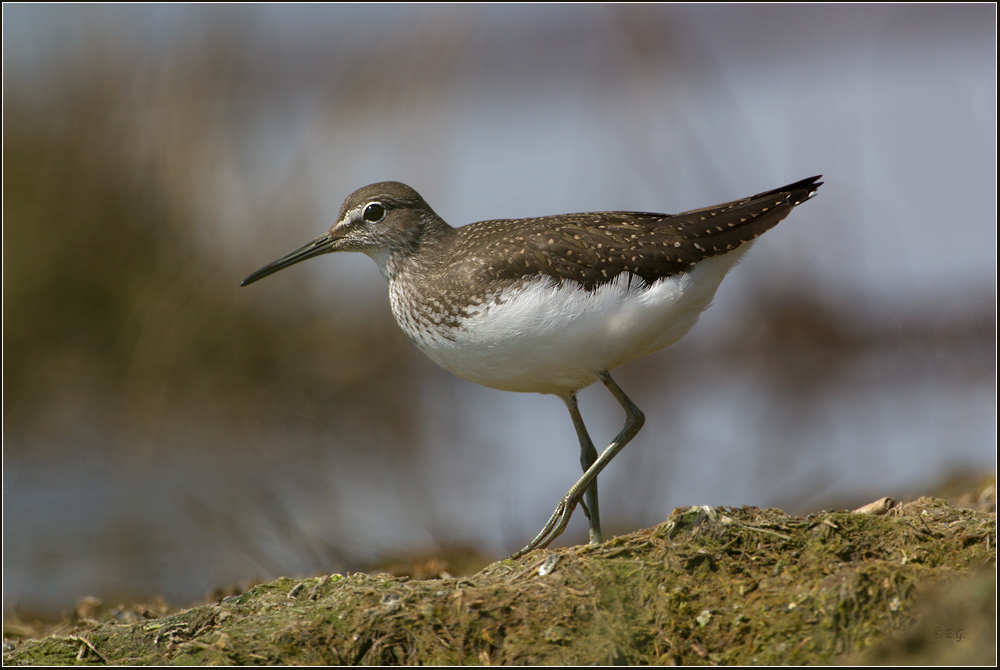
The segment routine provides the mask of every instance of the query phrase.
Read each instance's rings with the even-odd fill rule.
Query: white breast
[[[660,350],[676,342],[693,327],[702,311],[709,306],[725,274],[734,266],[752,244],[745,244],[733,252],[701,261],[691,271],[659,280],[647,288],[639,279],[623,273],[612,282],[589,292],[570,280],[558,286],[547,276],[501,292],[499,304],[492,300],[476,308],[452,330],[419,327],[407,313],[399,288],[390,282],[393,311],[400,326],[426,355],[444,368],[469,381],[501,390],[566,395],[597,381],[599,373]]]

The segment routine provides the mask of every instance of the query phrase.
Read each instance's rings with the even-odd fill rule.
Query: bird
[[[435,363],[464,379],[494,389],[557,395],[566,404],[579,440],[583,476],[565,493],[542,530],[511,559],[548,546],[565,528],[578,504],[589,520],[589,544],[602,543],[597,476],[645,424],[644,414],[611,378],[610,370],[670,346],[686,334],[711,302],[723,278],[760,236],[785,218],[793,208],[814,196],[822,184],[820,175],[741,199],[674,215],[631,211],[594,212],[478,222],[455,228],[444,221],[412,187],[391,180],[362,187],[347,197],[328,232],[247,276],[240,284],[245,286],[302,261],[331,252],[355,251],[371,256],[387,281],[392,313],[403,332]],[[577,392],[600,380],[622,407],[626,415],[624,427],[599,455],[577,405]]]

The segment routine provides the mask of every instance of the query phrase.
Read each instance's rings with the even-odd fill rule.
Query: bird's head
[[[355,251],[365,253],[374,259],[384,274],[393,255],[415,250],[420,244],[423,231],[431,221],[438,225],[443,223],[415,190],[399,182],[382,182],[363,187],[350,195],[341,206],[338,219],[325,234],[258,270],[244,279],[240,286],[245,286],[287,267],[316,256],[337,251]]]

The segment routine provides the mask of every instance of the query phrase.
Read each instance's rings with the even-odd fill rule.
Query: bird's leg
[[[592,483],[596,483],[597,476],[614,457],[639,431],[644,423],[644,416],[640,409],[629,399],[613,380],[607,370],[599,374],[601,380],[622,406],[626,413],[626,419],[624,427],[604,452],[592,463],[583,476],[565,495],[540,533],[525,547],[509,558],[516,559],[537,548],[544,548],[563,532],[575,507],[581,500]]]
[[[578,408],[576,393],[562,397],[570,413],[579,439],[581,452],[581,464],[584,474],[598,458],[598,453],[589,435]],[[598,495],[597,479],[595,477],[587,489],[583,506],[589,520],[589,534],[590,544],[600,544],[602,540]]]

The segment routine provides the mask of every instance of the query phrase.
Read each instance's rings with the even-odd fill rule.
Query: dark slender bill
[[[332,239],[326,234],[265,266],[249,275],[241,282],[240,286],[246,286],[256,281],[297,263],[323,254],[332,252]]]

